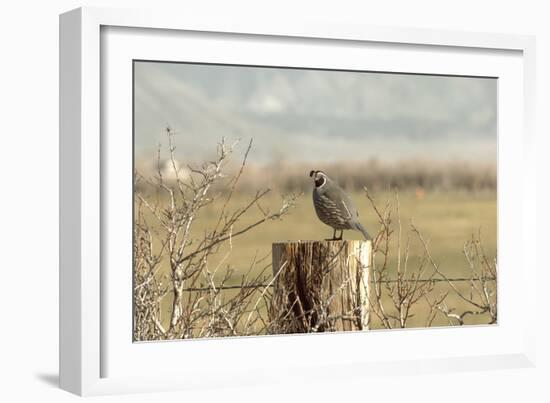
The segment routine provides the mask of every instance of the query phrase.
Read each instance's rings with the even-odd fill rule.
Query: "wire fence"
[[[369,281],[373,284],[378,283],[388,284],[395,283],[401,281],[405,282],[407,281],[424,283],[455,282],[467,282],[496,281],[496,277],[490,277],[470,278],[463,277],[459,278],[454,278],[418,279],[402,279],[400,280],[396,279],[374,280]],[[257,288],[271,288],[275,285],[272,283],[265,284],[261,283],[262,284],[238,285],[228,285],[212,287],[195,287],[185,288],[181,291],[188,292],[201,292],[212,291],[213,289],[220,290],[248,289]]]

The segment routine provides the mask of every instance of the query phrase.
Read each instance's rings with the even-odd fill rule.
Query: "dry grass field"
[[[465,242],[480,235],[486,255],[495,259],[497,247],[497,222],[496,193],[492,191],[434,191],[420,192],[414,189],[407,189],[398,193],[399,203],[399,220],[394,216],[391,226],[394,231],[390,245],[393,251],[389,256],[388,267],[389,278],[395,273],[397,265],[397,239],[401,225],[402,258],[405,243],[410,236],[410,248],[408,262],[411,271],[419,266],[424,256],[423,244],[410,231],[411,219],[428,244],[431,255],[441,271],[449,278],[469,277],[470,269],[463,252]],[[225,280],[225,286],[239,285],[244,274],[253,275],[271,262],[271,243],[287,240],[317,240],[332,237],[332,230],[317,219],[312,204],[310,191],[299,196],[295,207],[281,220],[274,221],[225,243],[209,260],[208,267],[215,275],[215,282]],[[215,225],[222,203],[222,198],[200,209],[192,225],[191,238],[199,239]],[[380,229],[380,224],[370,202],[363,191],[353,191],[350,195],[356,203],[362,223],[374,237]],[[266,211],[278,209],[282,195],[274,189],[239,222],[235,232],[260,218]],[[429,305],[418,303],[406,327],[424,327]],[[383,206],[389,202],[395,210],[397,200],[394,192],[376,192],[373,196],[378,206]],[[163,299],[161,305],[161,322],[167,327],[173,298],[169,292]],[[252,192],[237,192],[231,201],[230,209],[245,205],[255,196]],[[460,311],[468,308],[464,302],[455,295],[448,295],[446,304]],[[465,324],[488,323],[488,315],[476,315],[467,317]],[[443,315],[439,313],[432,322],[432,326],[443,326],[452,323]],[[448,285],[444,283],[437,283],[432,292],[433,298],[442,293]],[[169,275],[168,262],[162,261],[157,276]],[[361,234],[346,230],[343,239],[361,239]],[[456,282],[457,289],[468,291],[468,282]],[[377,319],[373,318],[372,328],[383,327]],[[225,294],[228,299],[238,291],[228,289]],[[249,272],[252,262],[263,259]],[[256,299],[261,291],[255,291],[250,298]],[[267,281],[272,271],[268,268],[265,272]],[[190,302],[195,292],[187,292]],[[389,295],[384,295],[385,300],[390,303]],[[233,271],[230,276],[225,276],[229,269]]]
[[[494,193],[475,194],[462,192],[428,193],[418,199],[412,191],[399,194],[402,231],[407,231],[411,218],[430,243],[430,251],[434,258],[449,275],[458,276],[467,274],[468,269],[462,254],[462,245],[480,230],[487,254],[495,256],[496,251],[496,197]],[[262,256],[271,252],[271,243],[287,240],[318,240],[332,237],[332,230],[317,219],[313,207],[310,193],[301,195],[296,206],[283,220],[270,223],[266,228],[243,235],[232,242],[233,250],[225,262],[235,268],[236,278],[248,268],[254,256]],[[361,220],[372,236],[379,230],[379,224],[370,204],[364,193],[354,192],[351,196],[359,210]],[[214,224],[220,206],[214,203],[205,208],[195,222],[193,232],[197,236]],[[260,204],[263,209],[275,209],[281,198],[274,192]],[[374,196],[379,204],[384,204],[388,199],[395,204],[395,195],[390,193],[381,193]],[[235,205],[242,205],[254,195],[239,194],[234,201]],[[361,233],[350,231],[344,231],[344,239],[361,239]],[[261,212],[257,211],[255,215],[251,215],[241,224],[244,226],[258,218]],[[420,256],[420,245],[415,243],[412,249],[411,257]],[[221,258],[228,251],[228,247],[221,249],[217,256]]]

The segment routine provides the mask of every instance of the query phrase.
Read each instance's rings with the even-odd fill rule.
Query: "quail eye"
[[[315,183],[316,187],[318,187],[323,186],[326,180],[323,176],[318,175],[317,177],[316,175]]]

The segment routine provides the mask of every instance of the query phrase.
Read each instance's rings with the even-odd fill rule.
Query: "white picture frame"
[[[266,20],[216,20],[148,11],[81,8],[60,16],[60,387],[79,395],[89,395],[290,382],[299,374],[302,381],[308,378],[333,380],[374,375],[526,367],[534,365],[534,324],[535,284],[526,280],[536,277],[535,246],[526,235],[535,232],[534,183],[535,162],[533,158],[534,39],[530,36],[361,26],[315,22],[297,24]],[[500,77],[499,91],[499,322],[497,326],[340,334],[308,336],[279,336],[158,343],[132,343],[128,330],[129,285],[124,287],[131,244],[124,251],[111,249],[105,239],[124,245],[130,232],[128,215],[117,214],[128,199],[128,186],[123,184],[128,166],[128,96],[128,61],[134,58],[179,60],[237,62],[242,64],[283,65],[291,60],[293,65],[335,67],[338,62],[370,70]],[[358,345],[400,345],[404,339],[417,349],[358,349]],[[332,361],[316,353],[319,348],[340,349]],[[127,156],[116,166],[110,159],[113,150]],[[520,312],[514,303],[518,297],[522,301],[524,320],[515,322]],[[116,259],[124,271],[106,270]],[[338,58],[324,59],[327,50],[340,53]],[[115,139],[107,134],[116,129],[124,134]],[[231,43],[230,52],[221,52],[223,44]],[[217,366],[204,365],[204,361],[218,360]],[[260,51],[268,41],[272,51]],[[157,371],[158,363],[165,363],[163,371]],[[326,368],[336,369],[328,378]],[[312,47],[326,48],[317,54]],[[363,59],[366,54],[373,56],[368,62]],[[136,362],[146,363],[141,369]]]

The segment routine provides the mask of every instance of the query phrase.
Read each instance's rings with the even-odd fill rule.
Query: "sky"
[[[134,62],[134,132],[136,158],[146,158],[155,155],[159,143],[165,148],[165,127],[170,126],[174,131],[177,157],[182,160],[201,160],[211,155],[222,136],[231,141],[240,139],[243,147],[252,138],[254,142],[250,162],[267,162],[284,159],[290,162],[356,160],[370,159],[391,160],[418,158],[496,161],[497,127],[497,79],[460,77],[256,67],[152,62]]]

